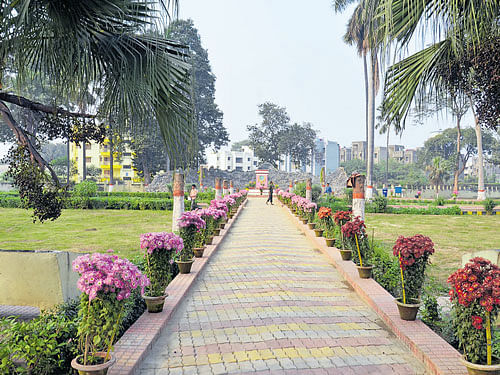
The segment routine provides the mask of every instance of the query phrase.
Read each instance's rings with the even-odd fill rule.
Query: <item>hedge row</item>
[[[93,197],[86,199],[70,198],[65,201],[65,208],[74,209],[115,209],[138,210],[172,210],[173,206],[173,200],[171,199],[134,198],[106,197]],[[0,207],[7,208],[23,208],[20,196],[14,196],[12,197],[0,197]],[[190,208],[190,201],[185,200],[185,207]]]
[[[97,191],[97,197],[130,198],[139,198],[162,199],[172,199],[172,192],[105,192]],[[212,189],[211,191],[201,192],[198,195],[198,200],[205,201],[209,201],[215,198],[215,193]],[[0,192],[0,199],[4,197],[18,197],[18,191],[10,191],[8,192]],[[188,198],[189,193],[185,192],[185,197]]]

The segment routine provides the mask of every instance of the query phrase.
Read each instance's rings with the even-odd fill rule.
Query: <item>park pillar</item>
[[[364,222],[365,218],[365,182],[366,176],[358,174],[354,174],[350,176],[347,183],[347,187],[353,187],[353,198],[352,209],[354,217],[360,217]]]
[[[215,180],[215,199],[221,199],[222,197],[221,180],[219,177],[216,177]]]
[[[178,220],[184,212],[184,175],[179,172],[175,172],[173,182],[173,202],[172,225],[172,231],[175,232],[179,230]]]
[[[293,193],[293,182],[294,181],[290,180],[289,185],[289,193]]]
[[[311,178],[308,178],[306,182],[306,199],[312,202],[312,182]]]
[[[326,188],[325,182],[322,182],[322,194],[325,194]]]
[[[234,185],[233,180],[230,180],[229,187],[229,194],[233,194],[234,192]]]
[[[204,189],[203,182],[203,168],[201,165],[199,168],[199,191],[202,192],[203,192],[203,187]]]
[[[229,191],[228,185],[228,181],[227,180],[223,180],[223,196],[224,196],[228,195]]]

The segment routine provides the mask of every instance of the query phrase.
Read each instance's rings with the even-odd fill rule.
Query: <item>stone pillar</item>
[[[322,194],[325,194],[326,186],[324,182],[322,184]]]
[[[216,177],[215,180],[215,199],[221,199],[222,197],[221,180],[219,177]]]
[[[312,202],[312,182],[311,178],[308,178],[306,182],[306,199]]]
[[[199,168],[199,191],[202,192],[203,192],[204,187],[203,182],[203,168],[201,165]]]
[[[351,186],[348,180],[348,187],[352,186],[353,190],[353,205],[352,203],[353,216],[355,217],[359,216],[364,222],[365,218],[365,184],[366,176],[357,174],[359,175],[354,175],[350,177]]]
[[[234,192],[234,185],[233,180],[230,180],[229,185],[229,194],[233,194]]]
[[[290,180],[289,185],[289,193],[293,193],[293,182],[294,181]]]
[[[179,172],[175,172],[173,182],[173,202],[172,225],[172,231],[175,232],[179,230],[178,220],[184,212],[184,175]]]
[[[229,194],[229,187],[228,182],[227,180],[223,180],[223,196],[225,196]]]

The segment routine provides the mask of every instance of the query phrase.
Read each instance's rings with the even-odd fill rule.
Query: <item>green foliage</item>
[[[374,198],[372,203],[376,213],[385,213],[387,208],[388,199],[386,197],[382,196],[378,196]]]
[[[474,301],[470,306],[466,307],[460,304],[455,300],[453,304],[454,315],[453,324],[459,344],[460,349],[462,349],[465,357],[469,362],[485,364],[487,355],[486,336],[486,329],[476,329],[472,323],[472,316],[477,316],[482,317],[484,322],[484,308],[480,306],[478,301]]]
[[[399,263],[381,243],[374,242],[372,262],[374,266],[373,271],[372,270],[374,280],[378,283],[392,295],[396,297],[399,295],[401,278],[400,280],[400,272]]]
[[[93,181],[89,180],[85,180],[75,185],[72,195],[72,205],[76,208],[90,208],[90,198],[95,197],[98,189],[97,184]]]
[[[451,207],[441,208],[429,206],[428,208],[402,207],[387,207],[385,212],[391,214],[401,214],[424,215],[461,215],[461,210],[459,206],[456,205]],[[376,213],[376,209],[372,203],[365,205],[365,212],[370,213]]]
[[[487,198],[487,199],[483,201],[483,205],[487,214],[491,215],[493,214],[493,210],[496,205],[494,200],[490,198]]]
[[[44,312],[38,317],[27,322],[19,321],[12,317],[0,319],[0,374],[6,374],[59,375],[68,374],[70,370],[70,363],[77,351],[76,343],[77,325],[75,318],[73,302],[52,312]]]
[[[444,206],[446,204],[446,200],[442,197],[438,197],[434,200],[433,204],[437,206]]]
[[[297,183],[294,187],[294,193],[305,198],[306,196],[306,182],[299,182],[301,183]],[[317,202],[321,195],[321,186],[319,185],[314,184],[313,186],[312,184],[312,200],[313,202]]]
[[[435,331],[439,331],[442,325],[442,321],[440,315],[439,306],[437,300],[435,296],[426,294],[422,299],[423,305],[420,310],[421,320],[432,329]]]
[[[193,249],[196,244],[196,235],[197,229],[191,225],[187,227],[180,227],[180,235],[183,240],[184,244],[184,249],[179,253],[180,261],[189,261],[193,258],[194,254]]]
[[[353,189],[351,188],[345,188],[344,191],[345,196],[345,200],[346,204],[352,206],[353,198]]]
[[[63,205],[64,197],[64,190],[53,181],[39,166],[36,162],[32,160],[27,147],[20,146],[10,150],[7,158],[11,163],[6,175],[14,180],[14,185],[18,188],[23,208],[33,209],[33,221],[39,220],[41,222],[48,220],[54,220],[60,216]]]
[[[151,297],[162,296],[165,294],[165,290],[173,277],[173,258],[170,257],[175,252],[163,249],[157,250],[150,254],[146,250],[145,255],[146,260],[145,265],[146,273],[150,281],[150,285],[146,289],[146,295]]]

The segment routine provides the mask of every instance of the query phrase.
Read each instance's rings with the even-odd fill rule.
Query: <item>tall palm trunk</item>
[[[66,148],[67,158],[67,184],[69,187],[70,181],[71,166],[70,153],[70,139],[68,135]]]
[[[367,152],[367,185],[366,198],[370,200],[373,196],[373,164],[374,142],[375,114],[376,76],[377,62],[377,56],[376,51],[372,50],[370,52],[370,65],[368,94],[368,129]]]
[[[82,165],[82,181],[87,179],[86,178],[87,171],[86,164],[86,141],[82,142],[82,160],[83,158]]]
[[[477,200],[486,200],[486,195],[484,181],[484,162],[482,142],[482,135],[481,128],[476,112],[475,112],[472,100],[470,100],[471,104],[471,108],[474,116],[475,122],[475,129],[477,141],[478,159],[478,191]]]
[[[387,128],[386,147],[386,163],[385,184],[387,188],[388,186],[388,177],[389,159],[389,145],[390,129],[390,125],[388,125]]]
[[[457,152],[456,169],[454,175],[454,181],[453,192],[458,194],[458,181],[460,172],[461,144],[461,116],[457,116]]]
[[[369,109],[368,105],[369,85],[368,77],[367,58],[366,53],[363,52],[362,56],[363,56],[364,79],[365,89],[365,138],[368,143],[368,113]]]
[[[109,156],[110,166],[110,176],[109,185],[110,189],[108,190],[112,191],[113,190],[114,182],[114,169],[113,150],[113,142],[112,135],[110,135],[109,140],[110,158]]]

